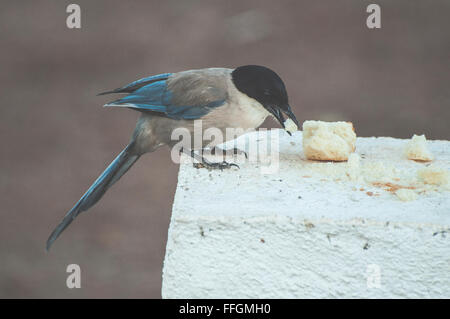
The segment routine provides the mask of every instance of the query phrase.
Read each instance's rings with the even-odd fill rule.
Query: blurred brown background
[[[1,143],[0,187],[0,297],[69,297],[160,297],[162,263],[178,168],[170,161],[167,148],[143,157],[95,207],[77,219],[55,244],[49,254],[44,249],[46,237],[92,182],[128,141],[139,113],[124,109],[102,109],[102,105],[113,97],[95,95],[148,75],[214,66],[233,67],[248,64],[266,65],[277,71],[286,83],[297,119],[349,120],[354,123],[359,136],[390,136],[408,138],[414,133],[424,133],[430,139],[450,139],[450,133],[450,1],[362,1],[272,1],[175,0],[157,1],[74,1],[81,6],[82,28],[71,30],[66,27],[66,7],[71,1],[2,1],[0,5],[0,88]],[[370,30],[365,26],[367,5],[374,2],[382,7],[382,29]],[[82,288],[69,290],[66,286],[66,266],[71,263],[80,264],[82,272]],[[266,127],[277,126],[273,121],[266,121]]]

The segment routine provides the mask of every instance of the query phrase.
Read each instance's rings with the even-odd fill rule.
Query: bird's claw
[[[234,149],[233,150],[234,155],[242,155],[242,154],[244,155],[247,160],[248,158],[248,156],[247,152],[244,151],[236,148]]]
[[[229,169],[233,166],[239,169],[241,168],[236,164],[232,163],[229,163],[225,161],[222,162],[212,163],[209,162],[195,163],[194,162],[193,166],[198,169],[201,168],[206,168],[210,170],[215,169],[220,169],[221,171],[224,169]]]

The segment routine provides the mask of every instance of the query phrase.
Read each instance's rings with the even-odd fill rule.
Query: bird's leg
[[[215,147],[210,150],[210,154],[214,155],[221,152],[223,156],[234,155],[240,155],[244,154],[246,159],[248,159],[248,154],[244,151],[240,150],[239,148],[235,147],[232,149],[227,149],[227,150],[217,147]]]
[[[225,161],[217,163],[214,163],[209,161],[202,156],[198,154],[193,150],[188,150],[183,148],[181,151],[186,154],[190,156],[194,159],[200,162],[198,163],[194,163],[193,165],[196,169],[205,167],[209,169],[219,169],[221,170],[230,168],[234,166],[235,167],[239,168],[239,166],[238,165],[233,163],[229,163]]]

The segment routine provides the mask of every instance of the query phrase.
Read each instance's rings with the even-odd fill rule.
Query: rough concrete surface
[[[403,150],[408,140],[388,138],[357,138],[356,151],[361,157],[359,176],[348,176],[348,163],[316,162],[306,160],[302,152],[301,131],[290,137],[282,131],[274,131],[280,134],[280,165],[277,173],[261,174],[261,162],[240,163],[240,169],[213,171],[193,168],[189,163],[181,165],[171,221],[164,265],[162,296],[167,298],[297,298],[384,297],[388,298],[439,297],[450,298],[450,194],[448,185],[426,185],[417,175],[418,170],[430,165],[444,171],[450,169],[450,141],[427,141],[429,148],[436,158],[432,164],[416,162],[406,159]],[[417,200],[403,202],[395,194],[396,189],[409,189],[417,194]],[[250,144],[260,140],[256,132],[240,138]]]

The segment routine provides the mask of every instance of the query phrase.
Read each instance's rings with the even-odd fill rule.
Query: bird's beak
[[[289,105],[287,105],[283,110],[280,108],[276,106],[272,106],[268,108],[269,112],[275,117],[284,129],[286,129],[285,125],[285,121],[282,113],[285,113],[289,119],[291,119],[299,128],[299,124]],[[292,134],[288,131],[287,131],[290,135]]]

